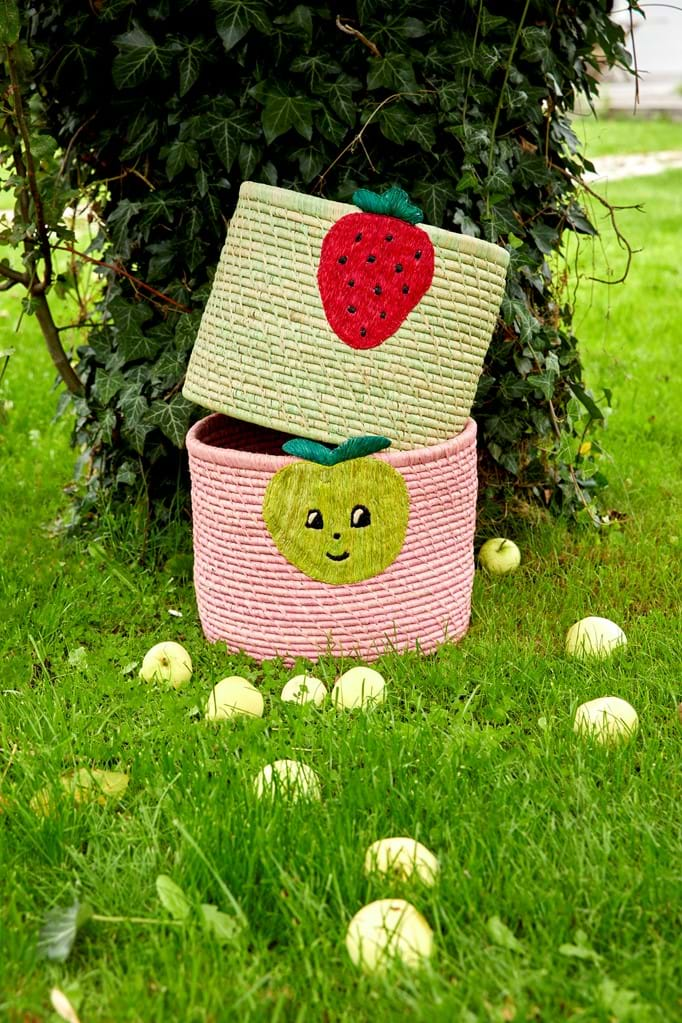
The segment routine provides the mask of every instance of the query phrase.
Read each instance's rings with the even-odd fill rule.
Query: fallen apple
[[[412,838],[400,836],[382,839],[375,842],[369,847],[365,855],[364,866],[365,873],[393,874],[406,881],[413,876],[425,884],[433,885],[437,879],[439,871],[438,859],[422,844]]]
[[[230,676],[217,683],[210,695],[206,704],[205,719],[210,720],[221,720],[231,718],[238,715],[248,715],[262,718],[264,710],[264,703],[262,694],[245,678],[238,676]]]
[[[282,759],[267,765],[258,773],[254,782],[256,794],[260,798],[280,795],[293,802],[303,799],[310,799],[319,800],[321,796],[319,779],[315,771],[305,764],[292,760]]]
[[[614,744],[633,737],[638,728],[638,715],[634,708],[626,701],[617,697],[602,697],[584,703],[577,708],[574,724],[574,731],[578,734],[590,736],[603,744]]]
[[[398,960],[412,968],[422,966],[432,953],[433,945],[433,934],[427,922],[412,904],[402,899],[381,899],[364,906],[353,918],[348,927],[345,943],[351,960],[366,973],[383,973],[392,962]]]
[[[323,703],[327,695],[327,690],[323,683],[315,677],[302,674],[291,678],[284,687],[281,694],[281,699],[286,702],[294,702],[299,704],[314,703],[317,707]]]
[[[332,701],[337,709],[353,709],[383,702],[385,695],[385,680],[379,672],[366,666],[357,666],[344,673],[336,682],[332,691]]]
[[[177,689],[191,679],[193,667],[189,653],[179,643],[172,641],[166,641],[157,644],[148,651],[144,657],[140,671],[139,677],[148,682],[165,682]]]
[[[621,628],[611,620],[605,618],[591,616],[583,619],[574,624],[567,632],[565,646],[568,654],[582,659],[592,657],[602,659],[610,655],[616,648],[626,645],[627,641],[625,634]]]
[[[482,568],[491,574],[505,574],[518,568],[521,562],[520,550],[514,542],[505,538],[498,537],[490,539],[483,544],[479,552],[479,562]]]

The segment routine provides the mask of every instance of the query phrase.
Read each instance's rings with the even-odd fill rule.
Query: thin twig
[[[167,295],[159,291],[152,286],[136,277],[118,263],[114,264],[94,258],[68,245],[55,246],[56,251],[66,251],[90,263],[112,271],[130,281],[134,288],[147,291],[162,302],[168,304],[185,313],[190,313],[191,309],[183,305]]]
[[[406,97],[435,94],[435,90],[419,90],[415,92],[403,92],[391,94],[379,103],[369,116],[361,129],[336,157],[332,162],[320,175],[315,189],[321,194],[327,176],[334,167],[349,151],[353,151],[360,143],[363,148],[372,167],[372,163],[363,142],[362,136],[376,115],[390,102]]]
[[[530,0],[526,0],[524,7],[511,47],[500,92],[498,103],[495,112],[491,133],[491,138],[488,158],[487,177],[490,178],[492,168],[497,128],[504,98],[504,94],[511,69],[513,59],[527,15],[530,3]],[[490,195],[488,190],[486,197],[486,209],[489,217],[490,212]]]
[[[50,244],[42,199],[37,183],[37,178],[31,145],[30,134],[24,108],[15,55],[15,48],[12,44],[6,48],[7,65],[10,75],[12,99],[15,119],[23,145],[28,184],[35,210],[35,224],[40,243],[40,248],[45,267],[42,280],[33,285],[33,295],[47,291],[52,279],[52,261]]]
[[[351,25],[339,15],[336,16],[336,26],[339,30],[356,38],[365,46],[369,49],[373,56],[380,58],[382,55],[375,43],[370,40],[358,29]]]

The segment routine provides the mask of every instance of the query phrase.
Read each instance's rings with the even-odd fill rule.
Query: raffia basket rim
[[[265,202],[273,206],[300,213],[336,220],[350,213],[359,212],[359,208],[353,205],[309,194],[246,180],[240,187],[239,196]],[[419,222],[418,227],[425,230],[435,245],[458,251],[484,259],[507,269],[511,255],[508,250],[488,241]]]
[[[222,412],[214,412],[195,423],[188,432],[186,439],[187,450],[193,457],[213,464],[274,473],[283,467],[299,460],[293,456],[264,454],[228,447],[218,447],[206,442],[206,434],[210,435],[212,429],[218,419],[234,420]],[[376,456],[398,469],[414,465],[420,465],[458,454],[470,445],[477,432],[477,423],[469,417],[463,430],[454,437],[433,445],[407,450],[390,450]],[[254,427],[259,428],[260,424],[253,423]]]

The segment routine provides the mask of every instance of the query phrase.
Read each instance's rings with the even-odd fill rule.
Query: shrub
[[[152,497],[178,476],[183,436],[196,410],[181,395],[183,373],[240,184],[246,178],[348,200],[356,188],[401,184],[424,209],[427,222],[501,243],[512,252],[507,291],[473,410],[479,424],[482,472],[488,493],[510,484],[552,509],[596,511],[595,493],[607,482],[598,468],[599,444],[581,445],[588,430],[603,417],[601,404],[583,386],[578,341],[571,331],[571,309],[551,268],[565,232],[596,233],[581,202],[580,177],[585,167],[568,117],[578,97],[590,100],[597,94],[599,62],[629,67],[622,29],[610,22],[605,6],[588,0],[531,0],[513,5],[487,0],[468,0],[457,7],[420,0],[356,0],[352,19],[335,15],[334,8],[260,0],[161,0],[142,6],[131,0],[35,0],[25,12],[24,41],[5,48],[9,70],[13,57],[32,119],[32,146],[43,148],[41,190],[53,200],[47,223],[51,242],[73,248],[74,236],[60,227],[59,199],[85,194],[102,227],[88,254],[101,260],[102,292],[76,356],[81,393],[67,392],[61,401],[75,412],[74,440],[86,453],[89,502],[104,489],[121,495],[143,475]],[[12,159],[16,105],[5,81],[5,132],[0,143]],[[19,211],[11,241],[24,242],[37,211]],[[87,260],[72,254],[72,272],[60,282],[73,289]],[[19,170],[12,184],[27,186]]]

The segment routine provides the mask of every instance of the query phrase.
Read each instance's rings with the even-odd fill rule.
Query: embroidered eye
[[[350,522],[353,528],[363,528],[369,526],[371,523],[371,517],[369,509],[362,505],[357,505],[352,509]]]
[[[323,517],[320,511],[316,509],[311,509],[308,513],[306,521],[306,528],[321,530],[324,526]]]

